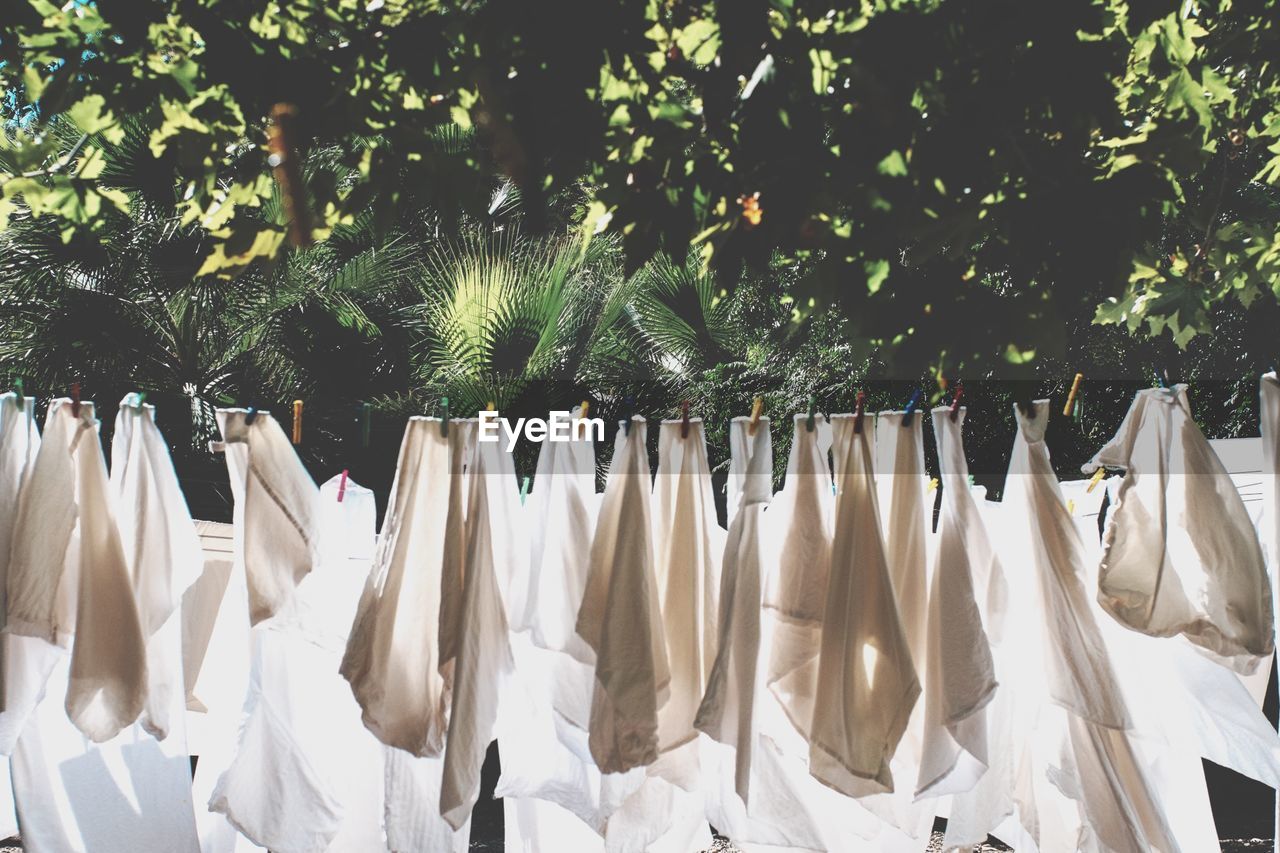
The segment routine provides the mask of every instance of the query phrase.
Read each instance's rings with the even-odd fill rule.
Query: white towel
[[[1140,390],[1115,437],[1084,468],[1086,474],[1103,465],[1126,470],[1104,537],[1104,552],[1099,571],[1099,595],[1104,608],[1127,627],[1155,636],[1182,635],[1226,664],[1247,673],[1274,650],[1272,594],[1261,547],[1247,511],[1228,473],[1191,417],[1185,384],[1169,389]]]
[[[341,670],[363,710],[364,722],[382,742],[422,757],[442,754],[450,699],[455,631],[445,630],[457,613],[465,538],[465,464],[475,449],[475,425],[453,420],[445,438],[438,418],[410,418],[400,452],[396,477],[378,541],[378,551],[356,613]]]
[[[658,711],[668,697],[671,681],[654,563],[650,502],[651,485],[645,441],[646,431],[644,418],[632,417],[630,431],[618,430],[614,455],[591,548],[588,582],[575,629],[596,654],[595,682],[589,728],[590,751],[602,773],[618,773],[654,762],[658,755]]]
[[[809,731],[811,772],[825,783],[852,797],[895,790],[888,764],[904,732],[920,688],[894,596],[882,538],[873,467],[872,431],[868,422],[860,433],[851,414],[834,417],[833,450],[837,491],[830,577],[823,623],[813,717]]]

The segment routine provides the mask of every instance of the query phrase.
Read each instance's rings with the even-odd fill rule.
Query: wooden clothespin
[[[906,427],[910,426],[913,414],[922,397],[922,391],[917,389],[912,395],[905,408],[901,426]]]
[[[1070,388],[1063,410],[1063,416],[1069,416],[1072,414],[1073,408],[1083,377],[1083,373],[1077,372],[1074,377],[1073,382]]]
[[[815,427],[815,413],[816,403],[815,396],[811,394],[809,397],[808,408],[808,413],[806,423],[806,430],[811,433]]]
[[[342,502],[344,498],[349,472],[347,468],[342,470],[336,497],[337,502]]]
[[[80,413],[81,403],[81,386],[79,382],[72,382],[71,389],[72,411],[74,416],[78,417]]]
[[[950,407],[949,416],[952,421],[957,420],[960,407],[960,403],[964,395],[964,389],[962,383],[957,383],[952,403]]]
[[[442,397],[440,403],[442,412],[441,419],[441,437],[448,437],[449,407],[449,401],[448,397]]]
[[[854,430],[855,434],[861,434],[863,429],[865,398],[865,391],[859,390],[856,396]]]
[[[359,414],[360,430],[362,447],[368,448],[370,444],[371,426],[371,405],[367,402],[359,404]]]
[[[1085,493],[1091,493],[1106,475],[1105,468],[1099,467],[1095,472],[1090,480]]]
[[[757,395],[753,401],[752,411],[748,427],[748,436],[754,436],[758,427],[759,422],[763,408],[763,398]]]
[[[681,404],[681,438],[687,438],[689,431],[689,413],[690,401],[684,400]]]
[[[302,423],[303,401],[297,398],[293,403],[292,443],[295,445],[300,445],[302,438]]]

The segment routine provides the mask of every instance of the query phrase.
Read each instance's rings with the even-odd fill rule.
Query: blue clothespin
[[[905,407],[904,416],[900,425],[907,428],[911,422],[912,416],[922,397],[922,390],[916,389]]]
[[[252,425],[256,419],[259,411],[253,406],[248,406],[244,420],[246,425]]]
[[[448,436],[449,410],[449,401],[448,397],[441,397],[441,404],[442,413],[441,424],[441,434],[444,438]]]

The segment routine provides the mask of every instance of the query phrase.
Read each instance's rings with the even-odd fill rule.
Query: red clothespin
[[[340,480],[337,492],[337,502],[342,502],[344,497],[348,478],[348,469],[343,469]]]
[[[79,382],[72,382],[71,389],[72,411],[74,416],[79,417],[81,405],[81,386]]]
[[[950,409],[949,417],[953,422],[957,419],[960,403],[964,395],[963,385],[957,382],[956,389]]]
[[[854,427],[854,432],[858,434],[862,434],[863,426],[865,396],[865,392],[860,390],[857,394],[856,401]]]
[[[681,402],[681,434],[682,438],[687,438],[689,431],[689,411],[690,403],[687,399]]]

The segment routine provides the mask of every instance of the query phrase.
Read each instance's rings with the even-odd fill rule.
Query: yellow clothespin
[[[302,429],[302,423],[303,401],[299,399],[293,402],[293,415],[292,438],[293,444],[298,445],[301,443]]]
[[[1077,372],[1074,377],[1063,411],[1063,416],[1071,416],[1073,407],[1083,376],[1082,373]]]
[[[932,493],[934,491],[938,488],[939,484],[939,478],[931,478],[931,479],[928,485],[928,492]]]
[[[750,421],[748,427],[748,434],[753,437],[756,432],[763,408],[763,398],[758,396],[754,398],[753,403]]]
[[[487,402],[486,411],[495,411],[496,406],[494,401],[491,400]]]
[[[1074,515],[1075,503],[1073,499],[1069,499],[1066,501],[1066,505],[1069,515]]]
[[[579,419],[586,419],[590,408],[590,401],[584,399],[580,404],[580,410]]]
[[[1091,493],[1102,479],[1106,476],[1105,468],[1099,467],[1093,475],[1086,490],[1087,493]]]

